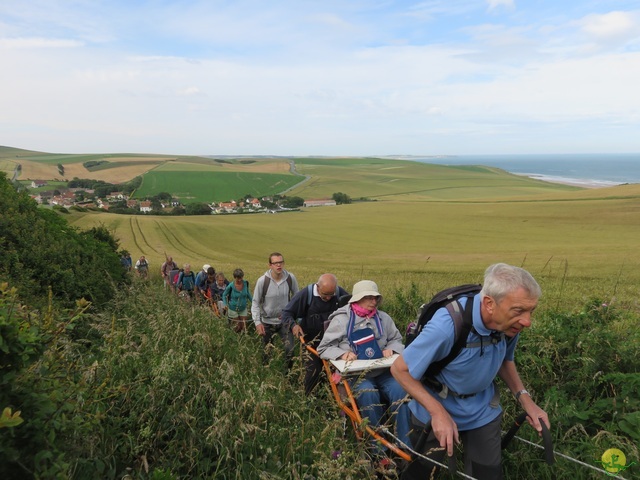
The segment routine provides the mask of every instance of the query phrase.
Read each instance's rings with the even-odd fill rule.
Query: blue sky
[[[86,153],[130,152],[179,154],[330,155],[447,155],[464,154],[640,152],[640,5],[639,1],[501,0],[386,1],[382,0],[186,0],[182,1],[90,0],[4,0],[0,6],[0,144],[50,152]]]

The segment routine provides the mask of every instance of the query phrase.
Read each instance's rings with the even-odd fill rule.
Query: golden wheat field
[[[637,240],[640,236],[640,204],[635,196],[638,191],[637,185],[628,198],[600,190],[601,199],[583,198],[537,201],[533,200],[465,203],[425,203],[392,201],[368,202],[334,207],[310,208],[297,212],[274,214],[179,217],[132,216],[107,214],[74,214],[71,220],[75,226],[84,228],[101,223],[114,231],[134,257],[144,254],[158,270],[166,255],[172,255],[178,263],[189,263],[200,269],[206,262],[227,273],[240,266],[246,271],[248,279],[255,279],[268,268],[267,257],[270,252],[279,251],[285,255],[287,267],[299,277],[301,283],[310,283],[323,271],[335,272],[347,287],[362,278],[374,279],[390,290],[414,282],[428,295],[452,282],[480,281],[485,267],[492,263],[502,261],[526,267],[544,284],[563,285],[567,303],[579,303],[592,295],[616,296],[633,303],[640,278],[640,257],[637,252]],[[597,292],[593,290],[593,279],[599,279]],[[588,279],[589,288],[582,288]]]

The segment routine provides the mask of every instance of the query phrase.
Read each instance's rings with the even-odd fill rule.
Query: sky
[[[0,5],[0,145],[57,153],[155,153],[189,155],[444,155],[546,153],[640,153],[640,2],[636,0],[446,0],[408,1],[374,0],[68,0],[1,0]]]

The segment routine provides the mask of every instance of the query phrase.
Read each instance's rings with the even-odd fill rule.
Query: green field
[[[296,168],[299,173],[312,177],[309,181],[292,190],[290,194],[306,198],[319,198],[335,192],[343,192],[354,198],[392,198],[400,200],[434,200],[461,201],[472,199],[488,198],[494,199],[528,195],[538,195],[551,192],[576,191],[576,187],[552,184],[510,174],[499,169],[481,166],[467,166],[463,167],[434,165],[407,161],[367,158],[351,159],[296,159]]]
[[[289,268],[305,282],[311,282],[323,271],[334,271],[348,287],[361,278],[372,278],[390,289],[417,282],[426,296],[456,278],[460,281],[479,281],[485,266],[500,261],[524,266],[562,297],[547,300],[572,305],[594,295],[609,297],[615,295],[630,302],[634,300],[640,275],[637,241],[640,236],[640,205],[637,199],[638,187],[620,188],[628,194],[613,198],[602,188],[599,198],[581,198],[578,190],[574,199],[464,202],[367,202],[335,207],[315,208],[283,214],[177,217],[124,216],[108,214],[77,214],[70,221],[83,228],[102,222],[114,231],[134,256],[144,254],[158,267],[166,254],[171,254],[179,263],[188,262],[198,265],[209,263],[226,272],[238,266],[244,268],[248,279],[255,279],[267,268],[266,259],[269,252],[280,251],[285,254]],[[556,288],[564,281],[567,285],[561,292]]]
[[[135,198],[142,198],[164,192],[169,192],[183,203],[202,202],[218,202],[236,199],[247,194],[259,197],[277,194],[291,187],[301,181],[301,177],[288,174],[238,172],[190,170],[185,169],[177,172],[161,170],[154,170],[144,175],[142,184],[135,194]]]

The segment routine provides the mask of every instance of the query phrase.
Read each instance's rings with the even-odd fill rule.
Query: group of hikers
[[[401,478],[409,480],[428,477],[438,469],[431,459],[441,462],[447,454],[451,458],[456,444],[463,443],[465,474],[478,479],[502,479],[501,454],[501,429],[502,411],[496,378],[500,377],[527,414],[529,424],[541,434],[543,422],[549,428],[549,417],[533,400],[523,384],[514,362],[514,352],[521,332],[530,326],[542,290],[535,279],[524,269],[502,263],[491,265],[486,269],[481,289],[437,310],[410,344],[405,347],[402,335],[389,315],[380,309],[383,297],[376,283],[370,280],[361,280],[354,285],[350,294],[341,286],[333,273],[323,273],[315,283],[300,288],[294,274],[285,269],[285,261],[282,253],[274,252],[268,256],[268,269],[256,282],[252,293],[241,269],[235,269],[232,283],[208,264],[196,276],[187,263],[180,270],[169,256],[160,268],[167,289],[186,293],[189,297],[215,303],[221,315],[226,315],[236,332],[246,331],[249,311],[257,333],[262,339],[264,364],[268,364],[276,335],[281,339],[287,369],[292,366],[296,336],[317,353],[305,356],[304,394],[310,395],[320,380],[323,369],[322,360],[373,360],[397,355],[390,368],[370,370],[348,379],[362,415],[373,428],[385,421],[393,423],[400,445],[420,454],[401,466]],[[388,466],[390,461],[383,447],[373,441],[372,452],[382,465]],[[454,348],[460,335],[456,317],[462,318],[463,312],[469,323],[459,350]]]
[[[196,273],[191,269],[191,265],[187,263],[180,268],[171,256],[167,256],[165,262],[160,266],[160,271],[165,287],[180,296],[193,301],[210,306],[214,313],[221,317],[227,317],[236,332],[246,331],[248,315],[247,308],[252,299],[249,289],[249,282],[244,279],[244,271],[240,268],[236,268],[233,272],[233,282],[229,281],[223,272],[216,272],[215,268],[209,264],[203,265],[202,269]]]

